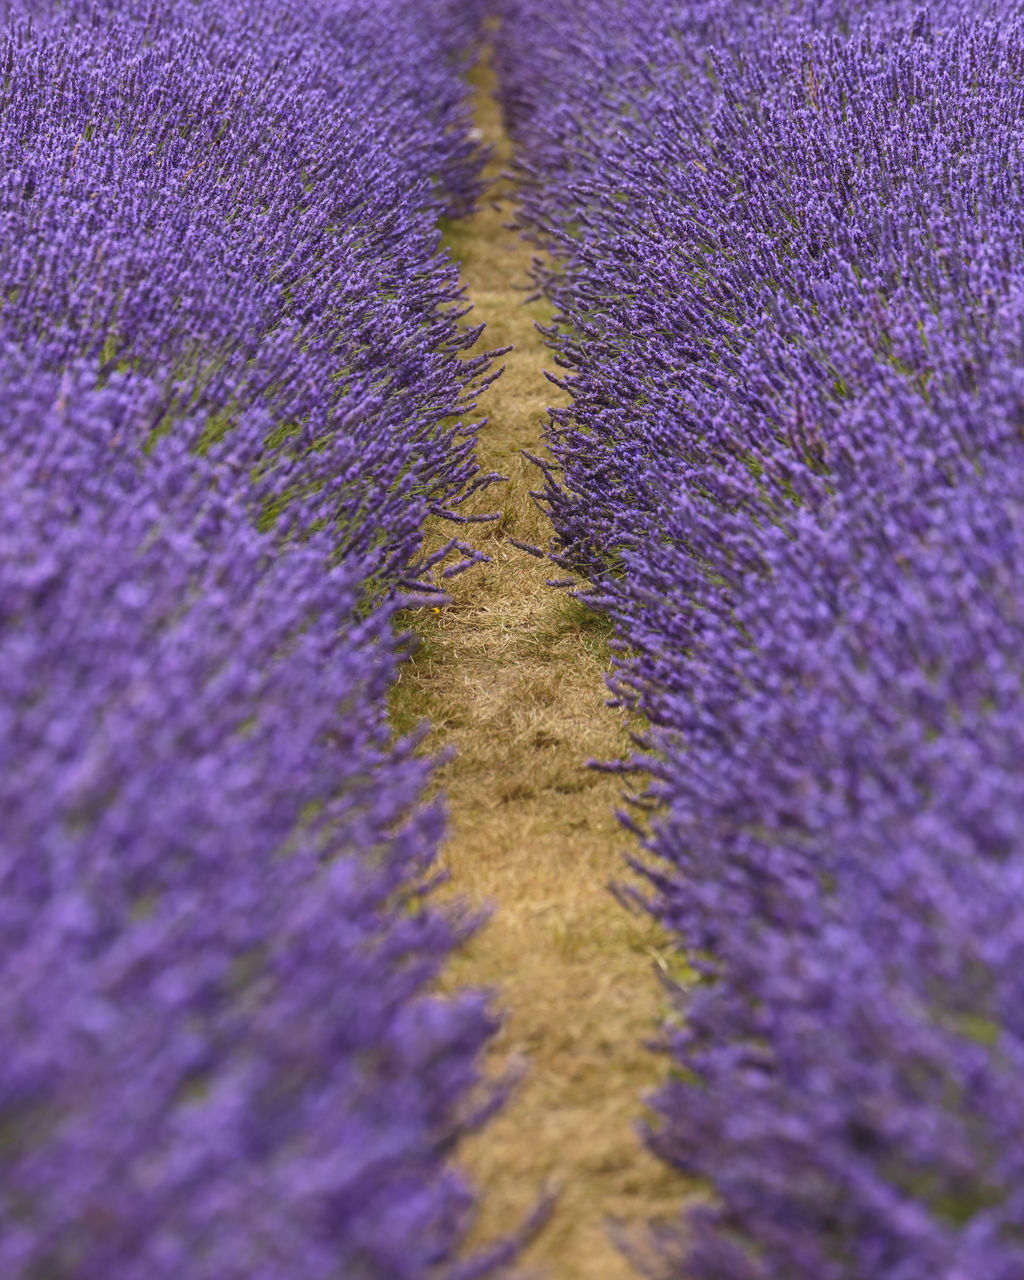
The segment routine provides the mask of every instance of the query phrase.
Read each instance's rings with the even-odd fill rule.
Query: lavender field
[[[880,0],[23,0],[0,4],[0,396],[0,1276],[20,1280],[466,1280],[488,1276],[577,1280],[1022,1280],[1024,1265],[1024,10],[1019,3]],[[500,188],[472,107],[485,57],[511,143]],[[519,1049],[555,1084],[519,1113],[504,1060]],[[547,384],[510,298],[543,308]],[[599,1147],[612,1098],[624,1098],[638,1133]],[[488,202],[498,194],[523,254],[501,251]],[[467,848],[491,877],[469,883]]]

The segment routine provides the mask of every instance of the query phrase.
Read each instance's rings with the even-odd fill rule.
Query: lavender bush
[[[358,621],[363,566],[352,560],[328,572],[324,534],[279,544],[254,530],[234,475],[202,466],[172,437],[144,458],[138,443],[141,381],[116,378],[102,390],[84,369],[71,378],[17,377],[9,361],[3,382],[8,440],[3,481],[3,770],[3,966],[2,1167],[0,1258],[7,1275],[419,1276],[452,1254],[469,1207],[466,1191],[443,1165],[492,1022],[478,997],[433,998],[427,988],[464,927],[417,900],[440,834],[440,814],[415,808],[427,766],[388,748],[381,707],[395,659],[385,609]]]
[[[495,1020],[478,993],[435,994],[443,962],[475,923],[429,898],[443,815],[420,799],[430,764],[389,741],[384,711],[399,652],[391,627],[403,584],[427,592],[458,543],[430,558],[420,551],[424,516],[450,513],[479,485],[468,418],[489,361],[468,359],[455,271],[438,253],[437,216],[468,207],[479,182],[458,75],[476,16],[455,6],[186,3],[18,6],[2,32],[0,417],[0,918],[0,1272],[30,1280],[151,1277],[411,1279],[492,1274],[513,1248],[460,1262],[473,1197],[449,1161],[461,1133],[485,1117],[478,1067]]]
[[[154,32],[148,6],[89,24],[71,20],[43,39],[16,23],[7,33],[2,195],[9,231],[3,245],[4,335],[53,369],[80,355],[101,361],[101,377],[121,368],[159,380],[163,393],[149,430],[168,431],[185,408],[207,410],[205,448],[257,407],[271,415],[271,430],[249,440],[254,468],[280,470],[280,502],[332,483],[338,491],[339,551],[380,545],[386,574],[413,561],[424,511],[449,511],[482,482],[472,457],[473,429],[463,422],[487,359],[458,360],[478,333],[461,329],[457,271],[438,257],[437,215],[476,193],[463,109],[456,110],[457,64],[447,68],[399,5],[394,22],[409,21],[404,38],[359,7],[330,6],[320,23],[314,6],[297,6],[305,21],[286,21],[283,6],[196,5],[164,5]],[[429,172],[442,169],[440,136],[460,164],[458,184],[439,191]],[[447,110],[436,122],[404,98],[445,102],[434,86],[439,75],[447,81]],[[435,68],[405,85],[418,56]],[[399,102],[381,97],[392,82]]]
[[[524,152],[523,226],[554,256],[537,278],[560,312],[549,337],[574,399],[553,417],[544,498],[555,524],[555,558],[590,578],[588,598],[615,618],[623,647],[614,686],[653,726],[639,760],[654,776],[637,865],[650,887],[644,903],[669,927],[701,981],[678,986],[663,1041],[674,1062],[649,1140],[670,1163],[709,1182],[709,1201],[634,1250],[651,1274],[734,1280],[1018,1276],[1024,1271],[1024,1030],[1020,1023],[1024,790],[1020,783],[1022,426],[1021,89],[1024,29],[1008,5],[979,16],[959,5],[623,6],[593,0],[552,12],[523,0],[505,10],[502,89]]]

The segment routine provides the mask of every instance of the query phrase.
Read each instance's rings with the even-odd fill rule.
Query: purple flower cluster
[[[549,337],[574,398],[552,416],[545,495],[560,563],[589,577],[588,598],[616,621],[621,646],[614,686],[652,725],[638,761],[654,776],[635,864],[648,882],[644,902],[672,932],[697,979],[677,981],[663,1040],[674,1066],[656,1101],[650,1142],[669,1163],[709,1184],[707,1203],[635,1248],[650,1273],[718,1280],[1013,1280],[1024,1273],[1024,579],[1024,89],[1024,26],[1011,7],[955,4],[647,5],[578,0],[555,11],[533,0],[508,0],[500,49],[504,95],[524,152],[522,224],[553,256],[537,277],[559,312]]]
[[[479,186],[455,53],[445,64],[443,18],[395,3],[389,22],[369,3],[242,6],[181,0],[157,9],[113,6],[117,16],[96,26],[64,12],[55,31],[15,23],[5,32],[0,194],[6,226],[0,261],[5,299],[1,335],[50,369],[80,357],[95,360],[101,380],[118,370],[146,376],[162,387],[149,430],[169,431],[185,410],[205,411],[209,421],[197,446],[248,430],[254,468],[280,471],[279,504],[333,484],[337,494],[339,553],[380,548],[382,573],[413,566],[425,510],[447,512],[483,481],[473,459],[473,429],[460,421],[487,361],[456,359],[478,336],[458,326],[461,296],[455,265],[440,260],[436,215],[470,203]],[[272,419],[269,432],[254,410]]]
[[[455,1141],[490,1105],[474,1095],[495,1019],[479,993],[436,994],[442,964],[475,923],[429,898],[443,815],[421,799],[430,764],[389,739],[384,706],[400,653],[391,626],[403,582],[433,591],[436,559],[420,552],[424,516],[449,512],[480,484],[467,417],[489,361],[467,359],[456,271],[438,251],[437,216],[471,204],[479,178],[458,76],[476,18],[466,6],[383,0],[32,4],[6,16],[0,80],[0,432],[0,1265],[4,1277],[396,1280],[490,1274],[510,1250],[459,1262],[473,1197],[449,1161]]]

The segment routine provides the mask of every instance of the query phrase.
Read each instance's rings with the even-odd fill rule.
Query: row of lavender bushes
[[[455,268],[438,251],[437,217],[466,211],[478,195],[480,159],[469,129],[461,71],[478,19],[471,4],[401,0],[42,0],[3,7],[0,49],[0,967],[0,1274],[25,1280],[418,1280],[491,1274],[503,1252],[459,1262],[474,1201],[450,1160],[458,1136],[484,1119],[478,1068],[495,1023],[482,995],[432,993],[446,957],[474,925],[429,897],[443,815],[421,799],[429,767],[407,743],[389,746],[384,707],[400,654],[391,627],[398,602],[430,591],[465,559],[458,543],[434,558],[420,551],[426,515],[452,515],[480,483],[469,422],[488,359],[470,359]]]
[[[587,599],[614,618],[621,645],[613,686],[652,726],[638,760],[654,777],[634,861],[647,881],[643,898],[699,977],[676,983],[662,1041],[670,1066],[648,1138],[662,1158],[708,1188],[699,1205],[632,1246],[651,1276],[734,1280],[1013,1280],[1024,1273],[1024,29],[1015,4],[789,3],[502,0],[498,56],[505,107],[521,146],[522,224],[552,256],[536,273],[560,317],[548,335],[573,401],[551,417],[544,500],[554,522],[556,559],[588,580]]]

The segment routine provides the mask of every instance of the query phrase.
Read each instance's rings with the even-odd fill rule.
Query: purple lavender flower
[[[436,590],[432,570],[462,545],[428,558],[420,549],[425,516],[450,514],[480,485],[470,419],[489,360],[461,358],[476,336],[460,326],[458,276],[439,248],[436,218],[468,208],[480,187],[460,73],[477,16],[454,5],[179,2],[157,5],[30,4],[6,7],[0,123],[0,433],[0,971],[0,1273],[25,1277],[391,1278],[482,1275],[499,1269],[514,1247],[463,1259],[474,1197],[450,1160],[459,1136],[481,1119],[480,1061],[495,1021],[481,993],[437,994],[438,973],[476,921],[430,899],[443,814],[421,798],[430,767],[407,742],[391,745],[384,712],[400,649],[391,627],[405,589]]]
[[[1021,25],[1009,4],[979,15],[960,4],[626,6],[591,0],[556,9],[520,0],[503,5],[502,94],[523,149],[522,225],[552,256],[536,277],[559,313],[549,336],[573,404],[552,414],[545,491],[558,562],[589,577],[588,599],[615,619],[623,651],[612,685],[652,726],[639,762],[650,771],[652,815],[633,863],[649,887],[634,894],[669,928],[697,981],[677,981],[663,1046],[674,1062],[648,1138],[666,1161],[711,1185],[709,1204],[633,1247],[650,1274],[736,1280],[1015,1277],[1024,1272],[1024,1076],[1019,984],[1022,932],[1021,651],[1022,382]]]

